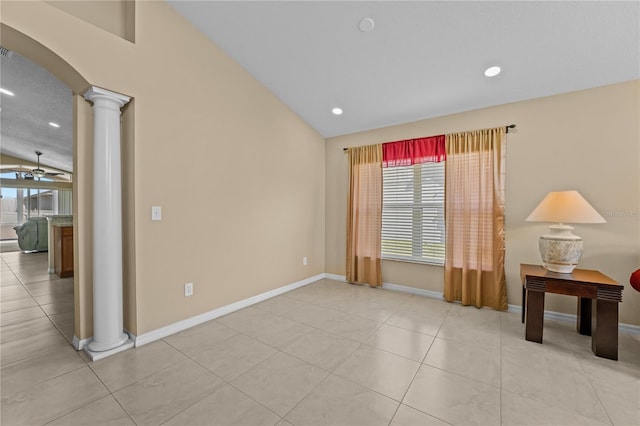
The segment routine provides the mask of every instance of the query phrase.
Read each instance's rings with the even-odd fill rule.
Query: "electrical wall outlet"
[[[303,257],[303,264],[304,266],[308,265],[308,259],[305,255],[305,257]]]
[[[184,286],[184,296],[187,297],[192,296],[193,294],[193,283],[186,283]]]

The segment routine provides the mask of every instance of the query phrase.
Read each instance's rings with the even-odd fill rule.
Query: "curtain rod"
[[[512,124],[505,126],[505,132],[508,133],[509,133],[509,129],[512,129],[516,127],[516,125],[515,124]],[[346,151],[350,148],[343,148],[343,151]]]

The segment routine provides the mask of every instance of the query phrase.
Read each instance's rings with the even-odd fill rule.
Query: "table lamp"
[[[549,226],[551,234],[541,235],[539,242],[539,248],[544,267],[550,271],[560,273],[571,273],[577,265],[583,252],[583,243],[582,238],[572,233],[574,228],[564,223],[606,223],[605,219],[575,190],[568,191],[550,192],[540,203],[527,218],[526,221],[543,222],[555,222],[556,224]]]

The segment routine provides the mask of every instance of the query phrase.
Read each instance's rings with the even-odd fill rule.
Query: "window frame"
[[[442,162],[428,162],[405,166],[383,168],[383,198],[382,217],[381,256],[383,260],[388,260],[431,265],[444,266],[446,243],[444,215],[444,161]],[[410,239],[411,247],[411,256],[394,253],[389,249],[385,254],[385,246],[390,247],[385,242],[385,234],[402,234],[402,230],[393,230],[391,225],[385,226],[385,218],[388,220],[393,218],[402,220],[400,215],[393,215],[392,208],[405,209],[411,209],[411,224],[406,221],[400,223],[399,227],[404,226],[404,234],[410,224],[411,235]],[[402,178],[395,177],[390,181],[389,173],[406,173],[408,168],[412,168],[411,189],[411,202],[406,202],[407,196],[402,201],[397,185]],[[424,183],[427,176],[433,176],[433,172],[424,168],[438,167],[439,191],[435,190],[425,192]],[[432,244],[441,244],[442,248],[438,252],[436,256],[424,256],[425,243],[428,239],[438,241]],[[437,226],[434,232],[425,232],[425,213],[429,209],[436,212],[429,215]],[[425,202],[424,195],[430,195],[439,199]],[[390,193],[398,195],[395,199],[390,199],[384,195]],[[395,193],[388,187],[392,185],[396,184]],[[423,177],[426,170],[428,175]]]

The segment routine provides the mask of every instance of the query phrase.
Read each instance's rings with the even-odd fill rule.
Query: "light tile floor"
[[[1,425],[159,425],[469,425],[640,425],[640,337],[620,333],[618,362],[595,357],[590,350],[590,338],[576,334],[573,324],[546,321],[543,345],[524,341],[519,315],[451,304],[422,297],[323,280],[155,342],[91,363],[67,343],[73,334],[73,313],[68,306],[74,291],[72,281],[56,279],[46,273],[46,254],[3,253],[1,298]]]

